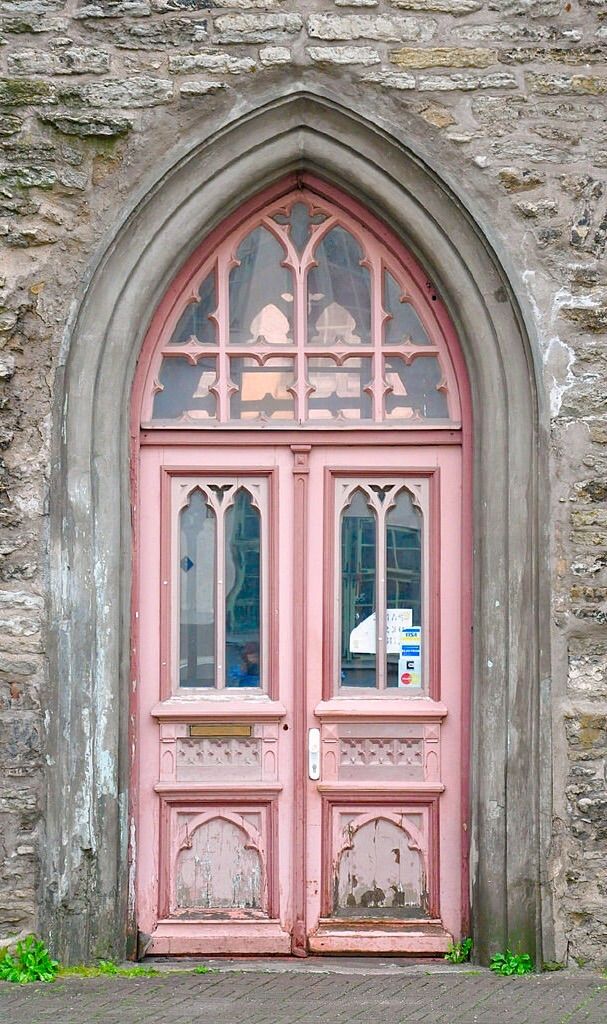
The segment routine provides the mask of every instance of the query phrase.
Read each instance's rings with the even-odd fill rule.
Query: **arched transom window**
[[[280,427],[459,426],[460,410],[454,370],[444,336],[444,308],[417,266],[380,225],[351,202],[340,206],[338,195],[327,188],[330,198],[308,187],[299,187],[250,213],[206,251],[177,298],[168,303],[156,333],[157,341],[145,388],[143,419],[145,427]]]

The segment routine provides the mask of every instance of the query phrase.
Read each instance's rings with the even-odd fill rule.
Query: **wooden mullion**
[[[386,663],[386,624],[387,584],[386,575],[387,571],[386,544],[386,517],[384,505],[377,503],[376,508],[376,622],[377,629],[376,648],[376,665],[377,687],[380,692],[386,689],[387,668]]]
[[[218,299],[217,318],[217,330],[219,348],[218,359],[217,395],[218,403],[218,420],[222,423],[228,422],[230,418],[229,413],[230,389],[229,385],[230,375],[230,364],[227,352],[229,341],[229,277],[230,267],[229,250],[224,248],[219,253],[217,263],[217,295]]]
[[[225,618],[225,511],[224,505],[217,502],[215,506],[216,510],[216,541],[217,547],[216,554],[215,621],[215,632],[216,646],[215,669],[216,690],[224,690],[226,685]]]
[[[371,332],[373,345],[372,352],[374,357],[373,362],[373,387],[372,391],[373,403],[373,418],[375,422],[382,422],[383,415],[384,383],[382,349],[384,314],[382,298],[382,262],[380,257],[374,256],[370,264],[372,293],[371,314]]]

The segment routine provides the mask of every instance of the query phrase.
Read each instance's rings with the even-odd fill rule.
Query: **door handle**
[[[320,780],[320,729],[316,728],[310,728],[308,734],[308,767],[309,779],[315,781]]]

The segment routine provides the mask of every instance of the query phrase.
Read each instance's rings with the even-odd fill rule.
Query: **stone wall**
[[[334,93],[380,122],[386,111],[402,125],[402,134],[493,228],[492,242],[524,283],[531,335],[543,364],[546,397],[551,413],[553,615],[554,841],[548,873],[555,894],[556,955],[598,962],[607,958],[607,676],[607,484],[607,292],[606,105],[607,0],[306,0],[293,9],[278,0],[0,0],[0,381],[1,385],[0,638],[0,937],[9,938],[37,927],[37,851],[42,834],[46,635],[64,624],[45,622],[47,519],[52,398],[63,359],[62,338],[86,269],[110,237],[117,214],[180,146],[182,136],[211,117],[231,119],[262,98],[299,89]]]

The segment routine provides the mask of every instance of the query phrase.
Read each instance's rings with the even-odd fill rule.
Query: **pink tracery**
[[[143,418],[145,426],[198,427],[237,426],[282,427],[298,425],[358,427],[384,424],[402,427],[459,425],[460,409],[454,370],[428,288],[425,292],[408,268],[365,222],[364,210],[347,209],[303,186],[261,207],[247,217],[199,262],[186,291],[177,299],[164,321],[148,376]]]

